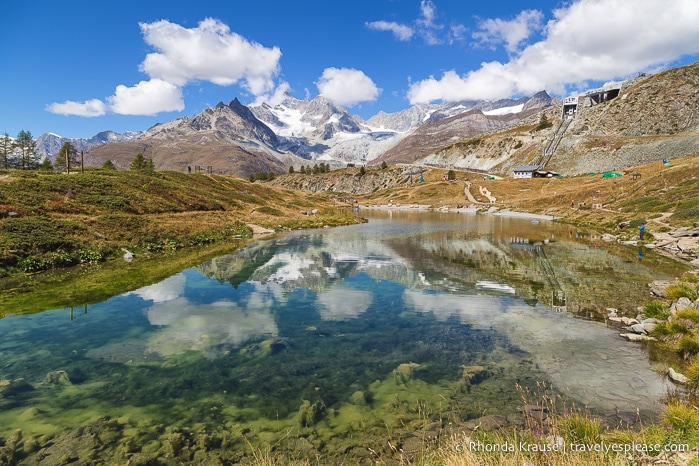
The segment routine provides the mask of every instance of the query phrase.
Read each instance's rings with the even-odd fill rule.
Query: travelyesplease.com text
[[[624,443],[625,444],[603,442],[591,444],[577,443],[566,443],[562,441],[538,443],[522,442],[485,443],[478,441],[470,441],[455,443],[454,450],[458,452],[518,452],[575,452],[622,453],[626,454],[637,453],[645,453],[649,454],[665,452],[687,452],[691,450],[689,444],[664,444]]]

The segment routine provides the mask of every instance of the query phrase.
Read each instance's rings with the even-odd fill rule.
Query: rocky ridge
[[[641,76],[623,83],[618,98],[594,105],[582,99],[576,117],[571,121],[546,169],[569,175],[621,170],[633,166],[691,155],[699,153],[699,111],[695,108],[699,95],[699,62],[687,66],[648,76]],[[445,145],[422,158],[419,162],[444,167],[484,170],[503,176],[510,176],[517,166],[534,164],[563,121],[561,107],[556,105],[545,110],[545,114],[553,126],[543,129],[538,128],[539,114],[506,129],[479,135],[479,144],[466,144],[473,135],[466,135],[456,142]]]

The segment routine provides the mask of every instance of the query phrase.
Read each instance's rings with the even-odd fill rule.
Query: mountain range
[[[244,106],[237,98],[227,104],[221,103],[192,117],[187,116],[154,126],[144,131],[122,134],[106,131],[88,139],[66,139],[52,133],[42,134],[37,141],[37,151],[53,160],[64,142],[69,141],[80,151],[85,151],[84,159],[87,166],[100,166],[109,159],[119,168],[127,169],[138,152],[153,159],[156,168],[182,171],[197,169],[246,177],[258,171],[286,172],[289,166],[299,167],[323,162],[335,168],[352,164],[367,164],[385,157],[390,160],[411,162],[448,143],[472,135],[509,126],[551,105],[552,98],[543,91],[531,97],[495,101],[467,101],[452,103],[417,105],[395,113],[381,112],[367,120],[352,114],[321,96],[308,100],[299,100],[288,94],[279,105]],[[405,146],[415,149],[405,157]]]
[[[227,104],[221,103],[194,116],[178,118],[137,133],[118,134],[107,131],[88,139],[70,140],[78,150],[84,150],[86,166],[100,166],[109,159],[119,168],[127,169],[138,152],[153,159],[156,168],[179,171],[200,170],[245,177],[258,171],[284,173],[292,166],[298,168],[323,162],[334,168],[355,165],[372,165],[404,163],[486,172],[509,177],[519,165],[545,165],[546,169],[569,175],[617,170],[654,161],[699,153],[699,113],[695,110],[699,96],[699,62],[651,75],[644,75],[574,96],[576,115],[563,114],[563,104],[542,91],[528,98],[416,105],[395,113],[381,112],[366,120],[320,96],[302,101],[287,94],[279,105],[244,106],[237,98]],[[39,138],[37,146],[40,152],[52,159],[66,139],[48,132]],[[542,118],[553,125],[540,125]]]

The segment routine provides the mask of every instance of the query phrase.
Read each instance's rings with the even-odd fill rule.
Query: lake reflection
[[[354,432],[354,447],[388,436],[398,426],[441,414],[458,423],[487,414],[504,414],[515,420],[521,399],[514,386],[535,387],[537,382],[552,383],[572,402],[614,419],[633,421],[636,410],[652,416],[667,388],[639,347],[621,340],[617,332],[601,324],[550,310],[551,294],[562,292],[569,310],[591,315],[608,306],[633,312],[648,282],[674,272],[673,264],[648,252],[640,263],[633,248],[613,256],[593,237],[556,224],[490,216],[375,213],[369,224],[296,233],[256,242],[155,284],[89,307],[69,320],[65,310],[0,319],[0,379],[28,381],[31,389],[6,391],[0,401],[0,438],[19,426],[28,435],[53,434],[99,416],[127,416],[126,424],[137,426],[158,424],[228,433],[231,445],[243,448],[246,442],[281,442],[280,430],[290,429],[287,439],[313,431],[323,442],[323,453],[329,453]],[[135,449],[151,439],[134,426]],[[57,371],[65,371],[69,380],[55,383]]]

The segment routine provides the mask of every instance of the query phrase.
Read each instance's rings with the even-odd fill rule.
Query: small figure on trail
[[[639,239],[642,241],[644,238],[645,229],[645,225],[646,224],[642,223],[639,228]]]

